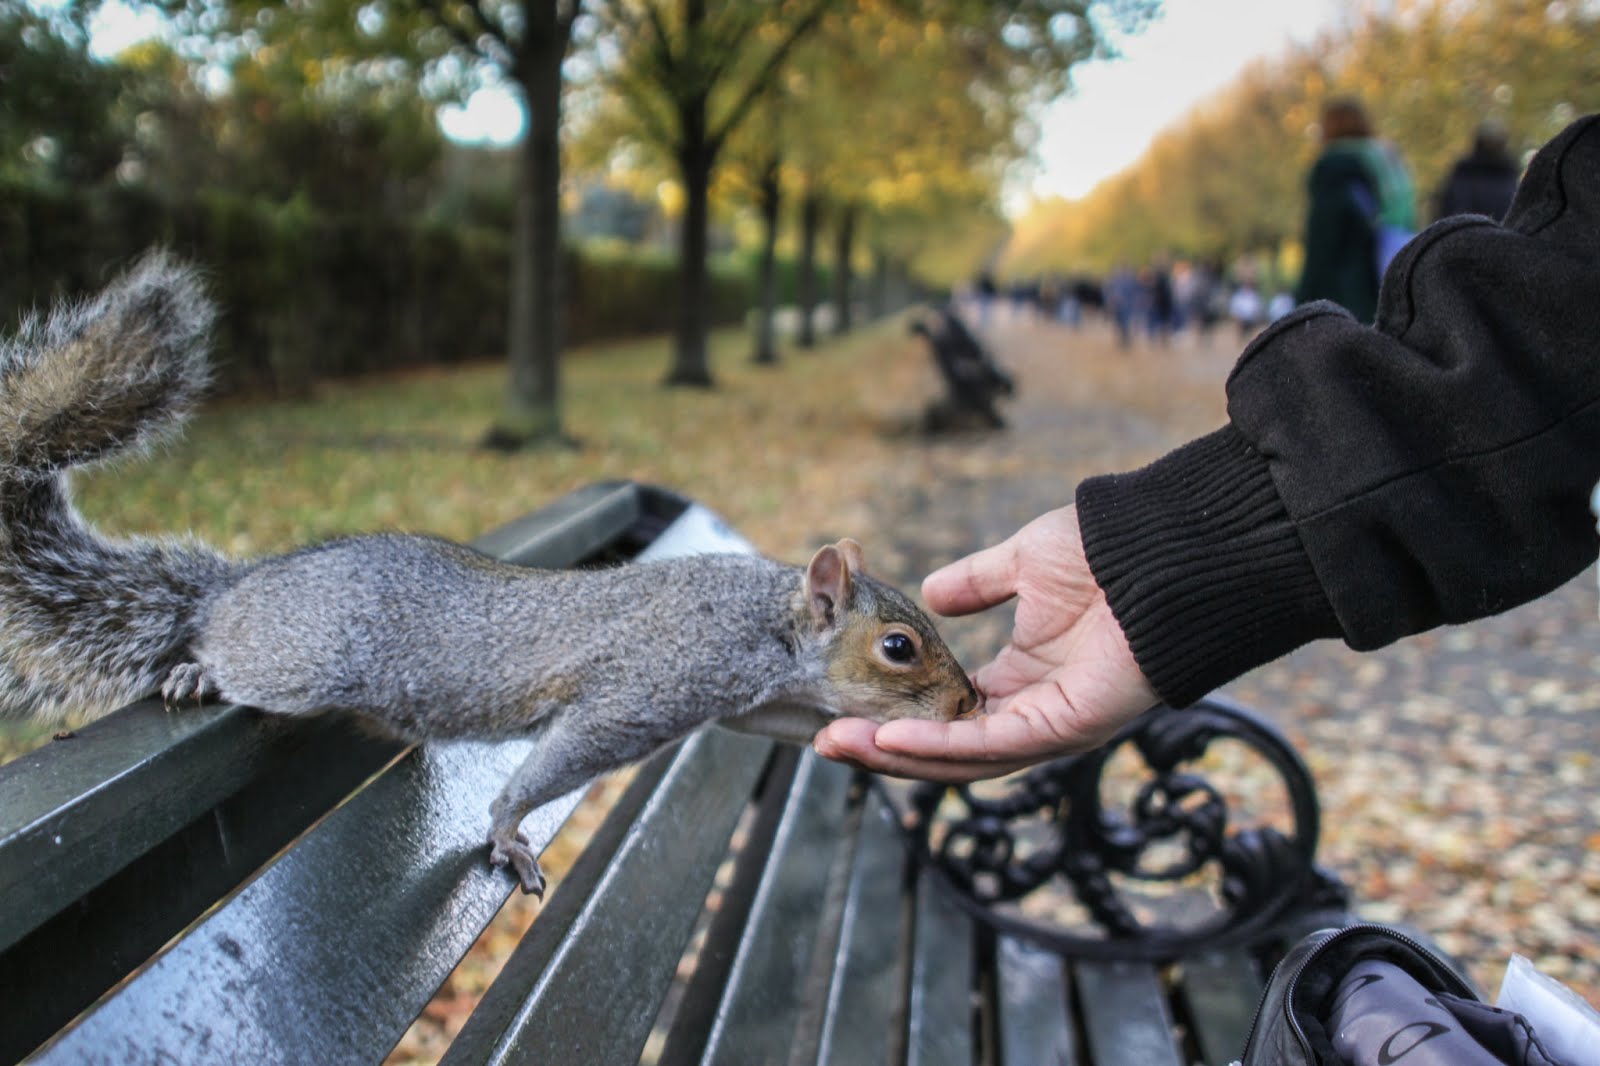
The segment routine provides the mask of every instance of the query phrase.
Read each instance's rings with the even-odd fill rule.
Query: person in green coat
[[[1392,253],[1392,245],[1416,230],[1415,193],[1410,173],[1395,148],[1375,138],[1366,111],[1358,100],[1336,97],[1325,106],[1322,120],[1323,148],[1308,177],[1309,206],[1304,241],[1305,260],[1295,299],[1301,304],[1324,299],[1340,304],[1360,321],[1370,323],[1375,319],[1381,270]]]

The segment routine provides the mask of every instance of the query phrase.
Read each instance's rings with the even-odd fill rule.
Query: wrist
[[[1139,471],[1089,479],[1077,489],[1077,513],[1086,559],[1142,673],[1167,703],[1184,707],[1217,686],[1312,639],[1339,635],[1340,628],[1261,455],[1230,425],[1177,450]]]

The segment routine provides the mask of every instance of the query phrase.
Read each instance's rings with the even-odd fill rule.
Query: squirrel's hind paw
[[[161,694],[165,707],[170,711],[184,700],[192,698],[197,705],[216,693],[216,688],[198,663],[182,663],[172,669],[161,688]]]
[[[543,900],[546,883],[536,856],[528,845],[528,837],[519,831],[509,835],[501,830],[491,834],[489,842],[492,846],[490,861],[493,866],[502,868],[509,864],[515,872],[523,892]]]

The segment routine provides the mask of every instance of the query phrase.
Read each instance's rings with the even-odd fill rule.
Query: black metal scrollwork
[[[1145,715],[1101,750],[1043,765],[1016,779],[1005,796],[978,797],[969,789],[927,783],[912,790],[912,838],[928,865],[956,891],[958,900],[990,924],[1080,957],[1167,960],[1199,947],[1252,942],[1297,911],[1342,910],[1348,901],[1342,884],[1314,864],[1320,814],[1310,773],[1285,737],[1258,715],[1232,702],[1213,697],[1179,712],[1164,707]],[[1231,829],[1227,800],[1206,778],[1186,768],[1220,739],[1240,742],[1271,765],[1286,788],[1293,824],[1289,835],[1269,826]],[[1144,915],[1117,883],[1152,885],[1170,883],[1215,871],[1215,903],[1202,917],[1187,913],[1182,923]],[[999,905],[1018,900],[1061,877],[1101,931],[1078,931],[1033,919]],[[1150,772],[1126,810],[1108,809],[1103,800],[1105,772],[1115,753],[1131,745]]]

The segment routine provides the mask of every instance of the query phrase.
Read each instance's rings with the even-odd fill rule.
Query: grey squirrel
[[[607,771],[634,761],[709,721],[802,743],[832,716],[955,718],[979,709],[979,695],[926,616],[908,598],[864,573],[860,547],[849,539],[821,548],[804,569],[752,555],[705,555],[598,570],[542,571],[512,566],[441,538],[401,534],[358,535],[259,560],[233,561],[191,539],[110,541],[88,526],[71,504],[66,472],[140,449],[180,424],[208,382],[207,343],[214,312],[194,270],[156,251],[90,301],[26,319],[0,353],[0,708],[55,719],[70,709],[101,713],[159,690],[168,705],[212,696],[288,716],[348,709],[411,741],[532,736],[538,743],[491,806],[490,862],[513,867],[524,891],[543,896],[544,878],[519,824],[528,812]]]

